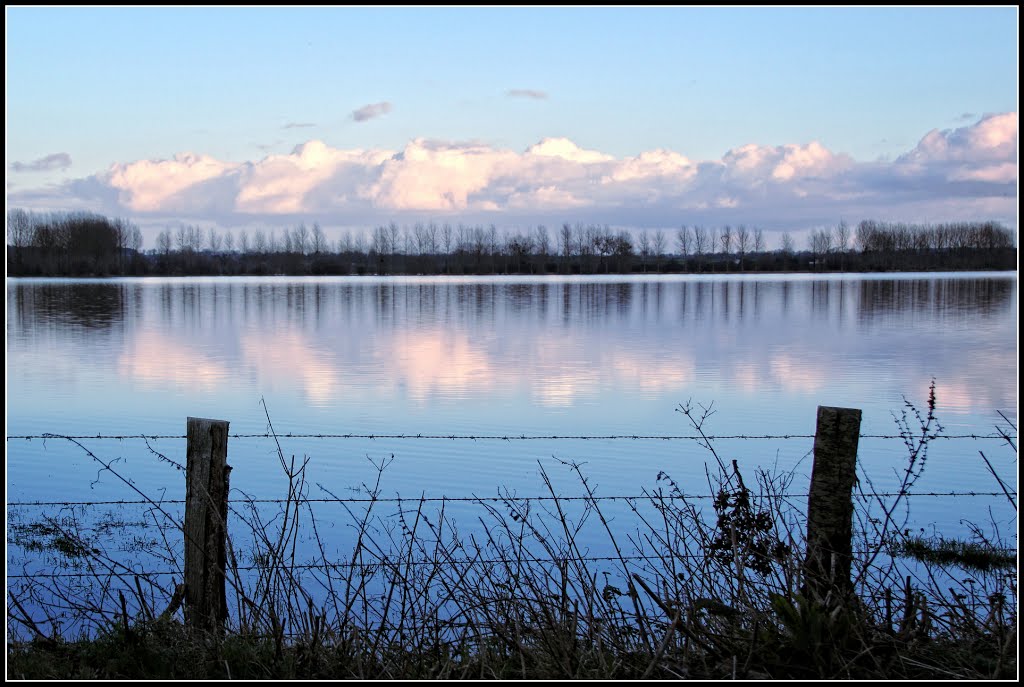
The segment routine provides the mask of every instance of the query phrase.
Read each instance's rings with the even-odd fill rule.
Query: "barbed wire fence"
[[[476,434],[437,432],[431,433],[388,432],[374,433],[268,433],[236,433],[226,435],[232,439],[385,440],[438,441],[686,441],[703,443],[726,440],[753,441],[814,440],[815,434],[739,434],[719,435],[689,434],[544,434],[504,433]],[[568,496],[551,495],[507,496],[448,495],[412,498],[378,496],[313,498],[297,493],[285,498],[228,498],[229,505],[285,505],[292,507],[314,504],[440,504],[442,508],[449,503],[497,504],[562,503],[633,502],[652,498],[655,494],[646,492],[639,494]],[[145,441],[189,439],[185,434],[71,434],[44,433],[6,436],[7,441]],[[134,500],[65,500],[7,501],[8,508],[29,508],[117,506],[185,505],[186,499],[145,499]],[[861,499],[910,498],[946,498],[1017,497],[1017,490],[1005,488],[1001,491],[956,490],[942,491],[885,491],[863,490],[858,495]],[[345,570],[379,570],[394,564],[386,560],[363,562],[348,560],[331,561],[323,558],[318,561],[276,563],[290,573],[306,570],[333,572]],[[451,565],[559,564],[556,558],[521,557],[515,558],[473,558],[446,561]],[[584,563],[664,562],[663,556],[621,554],[614,556],[579,555],[578,560]],[[1001,432],[993,434],[936,434],[932,440],[1002,441],[1014,448],[1015,434]],[[8,580],[73,579],[95,575],[95,571],[82,571],[46,573],[35,572],[8,574]],[[181,576],[181,570],[138,570],[128,568],[109,572],[111,576],[126,575],[137,579]],[[721,496],[711,493],[656,495],[666,501],[711,501]],[[858,438],[907,441],[906,434],[860,434]],[[263,572],[266,566],[234,564],[235,572]],[[185,466],[149,448],[152,453],[178,470],[185,471]],[[806,499],[811,495],[806,491],[777,493],[779,497]],[[405,561],[402,565],[437,565],[436,561]],[[698,559],[701,555],[676,553],[674,557]]]
[[[713,435],[691,434],[668,435],[664,434],[535,434],[513,433],[491,434],[389,432],[373,433],[282,433],[265,432],[261,433],[229,433],[228,437],[234,439],[380,440],[517,441],[677,441],[708,442],[729,440],[766,441],[812,440],[816,435],[800,433],[772,434],[731,434]],[[42,433],[7,435],[6,441],[60,440],[143,441],[188,439],[185,434],[103,434]],[[888,491],[862,493],[870,497],[979,497],[1006,496],[1006,491],[951,490],[947,491],[898,492]],[[142,505],[150,502],[145,500],[84,501],[7,501],[8,507],[49,506]],[[516,496],[518,501],[536,501],[633,500],[647,498],[649,494],[632,495],[609,495],[581,497],[565,496]],[[299,503],[399,503],[411,499],[380,497],[346,498],[300,498]],[[1008,441],[1017,437],[1007,433],[963,433],[959,434],[937,434],[931,439],[976,441],[981,440]],[[473,502],[502,501],[504,497],[458,496],[443,495],[412,500],[428,502]],[[897,440],[905,441],[907,436],[900,434],[876,434],[862,433],[859,439]],[[230,501],[234,503],[277,504],[294,501],[290,499],[247,499]],[[186,467],[159,453],[157,458],[182,472]],[[684,494],[689,499],[713,499],[714,494]],[[161,499],[161,504],[185,504],[183,499]],[[810,494],[797,492],[783,495],[794,498],[806,498]],[[1015,489],[1010,495],[1017,496]]]

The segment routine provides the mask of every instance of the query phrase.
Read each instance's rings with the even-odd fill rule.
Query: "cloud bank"
[[[49,204],[106,203],[107,213],[200,219],[227,225],[288,221],[291,216],[313,216],[326,225],[429,219],[506,224],[577,222],[597,222],[623,226],[677,226],[681,223],[751,223],[762,227],[791,229],[864,218],[911,221],[995,219],[1015,226],[1017,189],[1017,112],[988,115],[969,126],[927,132],[915,147],[892,161],[859,162],[816,141],[779,145],[746,144],[727,151],[719,160],[694,160],[675,150],[655,149],[624,158],[585,148],[566,138],[546,138],[523,150],[510,150],[485,143],[413,139],[401,150],[335,148],[320,140],[308,141],[287,153],[244,162],[229,162],[199,153],[182,153],[169,160],[143,160],[114,164],[108,171],[46,190],[11,193],[10,206],[30,206],[45,198]],[[366,119],[386,111],[382,103],[361,108]]]

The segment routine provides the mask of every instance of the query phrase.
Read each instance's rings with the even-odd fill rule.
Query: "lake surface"
[[[504,486],[523,496],[543,494],[541,464],[563,494],[580,495],[580,486],[560,460],[585,463],[584,471],[599,495],[639,495],[664,469],[691,494],[708,492],[704,464],[714,458],[690,440],[515,440],[522,435],[692,435],[694,431],[677,407],[689,400],[716,410],[703,427],[711,435],[813,435],[817,405],[861,408],[863,434],[897,434],[894,418],[908,400],[924,412],[930,383],[935,380],[938,417],[949,434],[992,434],[1000,412],[1017,419],[1017,282],[1015,273],[963,274],[498,278],[225,278],[7,281],[7,435],[184,435],[187,416],[226,419],[233,434],[261,434],[269,428],[264,406],[277,433],[475,435],[510,436],[513,440],[282,438],[284,456],[309,457],[310,496],[359,494],[376,473],[372,463],[393,458],[382,479],[383,496],[494,496]],[[117,473],[151,496],[184,498],[182,474],[149,449],[184,464],[184,439],[82,439],[82,448],[61,439],[7,440],[7,498],[9,503],[136,499],[137,495],[84,451],[115,464]],[[918,491],[998,491],[977,452],[984,453],[1016,488],[1016,456],[998,440],[934,442]],[[756,468],[795,471],[794,489],[805,491],[810,470],[811,439],[717,440],[718,453],[751,475]],[[284,481],[274,443],[266,438],[231,438],[232,487],[257,498],[282,497]],[[987,506],[1006,507],[1004,497],[915,499],[914,526],[961,531],[965,517],[987,518]],[[907,453],[899,440],[861,439],[859,466],[880,488],[895,485]]]

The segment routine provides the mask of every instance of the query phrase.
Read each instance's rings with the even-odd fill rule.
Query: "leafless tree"
[[[765,240],[763,230],[760,228],[755,228],[754,233],[754,247],[753,249],[755,253],[761,253],[765,251]]]
[[[311,234],[311,242],[310,246],[313,253],[317,255],[328,250],[328,241],[321,227],[318,222],[314,222]]]
[[[427,227],[427,242],[426,246],[427,252],[431,255],[436,255],[438,251],[438,225],[434,222],[430,222]]]
[[[175,241],[179,251],[184,252],[190,248],[190,240],[188,228],[183,224],[176,229],[175,236]]]
[[[294,230],[293,237],[293,248],[294,252],[304,255],[308,252],[309,244],[309,231],[304,223],[302,223]]]
[[[664,230],[658,229],[653,233],[652,245],[655,255],[659,257],[664,255],[666,250],[666,236]]]
[[[207,239],[208,246],[211,252],[216,253],[220,251],[222,240],[215,228],[211,227],[208,231],[208,241]]]
[[[822,255],[830,253],[833,247],[833,239],[832,232],[827,228],[813,231],[809,239],[811,252],[817,255]]]
[[[19,249],[27,247],[30,243],[32,238],[32,226],[33,222],[30,213],[22,209],[10,209],[7,214],[7,237],[8,245]]]
[[[835,231],[835,240],[837,250],[844,253],[848,250],[851,234],[851,230],[845,221],[840,221]]]
[[[536,243],[539,253],[542,257],[546,257],[550,250],[550,241],[547,227],[543,225],[539,225],[536,229]]]
[[[693,241],[694,253],[699,256],[710,250],[713,251],[714,247],[714,240],[707,229],[701,226],[693,226]]]
[[[170,255],[173,245],[173,240],[171,232],[169,229],[165,229],[158,234],[157,239],[157,248],[159,252],[163,254],[165,258]]]
[[[445,254],[450,255],[452,251],[453,233],[452,227],[449,223],[445,223],[442,227],[441,232],[442,242]]]
[[[749,252],[752,246],[752,236],[750,230],[743,224],[741,224],[737,227],[735,236],[737,249],[741,256],[742,256]]]
[[[677,231],[676,241],[678,250],[681,256],[685,256],[690,253],[692,244],[692,233],[686,225],[682,225]]]
[[[733,236],[731,225],[725,225],[720,231],[719,239],[720,251],[725,254],[730,254],[732,250]]]
[[[787,231],[782,233],[780,247],[782,253],[788,255],[794,254],[795,248],[795,243],[790,233]]]
[[[387,227],[390,251],[392,255],[396,254],[398,252],[399,244],[399,227],[393,220]]]

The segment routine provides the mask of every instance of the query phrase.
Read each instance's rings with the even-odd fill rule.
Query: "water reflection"
[[[17,283],[7,291],[8,325],[14,324],[19,330],[32,331],[38,327],[74,330],[103,330],[120,329],[129,313],[130,306],[137,303],[138,290],[142,286],[111,282],[77,283],[73,285],[65,282],[45,282],[32,284]]]
[[[35,365],[31,354],[47,342],[83,365],[98,366],[130,387],[211,393],[224,386],[292,389],[309,405],[327,408],[355,395],[369,403],[388,403],[400,398],[424,405],[438,399],[473,400],[520,397],[542,407],[569,407],[587,399],[685,397],[696,388],[730,388],[750,393],[769,389],[808,395],[839,384],[902,383],[901,394],[937,376],[959,410],[990,403],[1003,408],[1014,402],[1016,278],[989,276],[927,279],[667,280],[581,281],[297,280],[172,280],[89,282],[12,281],[8,285],[9,363]],[[872,327],[877,322],[895,322],[906,327],[906,336]],[[43,370],[26,370],[23,379],[45,388]],[[927,350],[918,337],[930,331]]]
[[[861,282],[859,287],[858,316],[862,319],[886,318],[906,312],[922,312],[947,313],[956,315],[975,314],[991,316],[1003,313],[1009,308],[1016,289],[1016,281],[1011,279],[965,278],[961,279],[907,280],[866,280]]]

